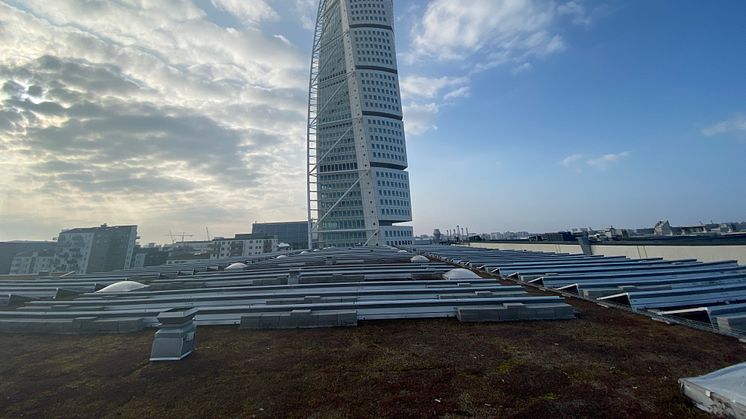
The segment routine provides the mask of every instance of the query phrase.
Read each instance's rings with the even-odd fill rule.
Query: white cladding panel
[[[411,227],[396,227],[393,223],[412,221],[406,151],[393,27],[393,4],[391,0],[323,0],[318,69],[318,111],[316,133],[316,155],[320,157],[317,176],[318,238],[321,247],[330,246],[378,245],[411,242]]]

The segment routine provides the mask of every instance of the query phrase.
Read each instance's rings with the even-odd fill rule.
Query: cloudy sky
[[[397,43],[409,151],[415,232],[419,234],[459,224],[473,231],[549,231],[581,226],[643,227],[665,217],[677,224],[746,219],[746,25],[746,3],[739,1],[705,2],[474,0],[397,0]],[[186,231],[204,239],[206,225],[214,236],[250,231],[252,221],[301,220],[305,215],[305,120],[307,76],[315,0],[46,0],[32,1],[0,0],[0,239],[49,239],[64,228],[102,224],[138,224],[142,241],[166,242],[169,231]]]

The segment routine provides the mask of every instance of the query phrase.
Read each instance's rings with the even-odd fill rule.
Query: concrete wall
[[[621,244],[592,244],[593,254],[609,256],[624,256],[635,259],[660,257],[668,260],[694,258],[704,262],[728,260],[737,260],[739,264],[746,265],[746,245],[672,245],[650,244],[637,245]],[[521,250],[568,253],[583,253],[579,244],[560,244],[533,242],[520,243],[478,242],[472,242],[471,247],[489,248],[505,250]]]
[[[472,242],[471,247],[485,248],[505,250],[523,250],[544,252],[567,253],[582,253],[582,251],[579,244],[556,244],[550,243],[528,242],[521,243],[477,242]]]
[[[746,245],[677,245],[592,245],[594,254],[613,255],[620,255],[627,256],[631,258],[644,258],[661,257],[665,259],[673,259],[694,258],[704,262],[708,262],[726,260],[737,260],[739,264],[746,265]]]

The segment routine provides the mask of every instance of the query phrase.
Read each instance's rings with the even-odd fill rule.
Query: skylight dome
[[[113,293],[128,292],[141,289],[149,287],[146,285],[138,282],[132,281],[121,281],[112,284],[95,292],[98,293]]]
[[[476,279],[481,278],[475,273],[467,269],[461,268],[457,268],[449,271],[443,274],[444,279],[448,280],[463,279]]]

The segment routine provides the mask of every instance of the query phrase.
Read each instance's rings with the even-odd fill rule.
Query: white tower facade
[[[307,162],[309,237],[312,247],[347,246],[407,245],[412,243],[412,227],[395,224],[411,221],[412,217],[405,135],[403,123],[393,26],[393,0],[320,0],[316,25],[309,87],[308,158]]]

